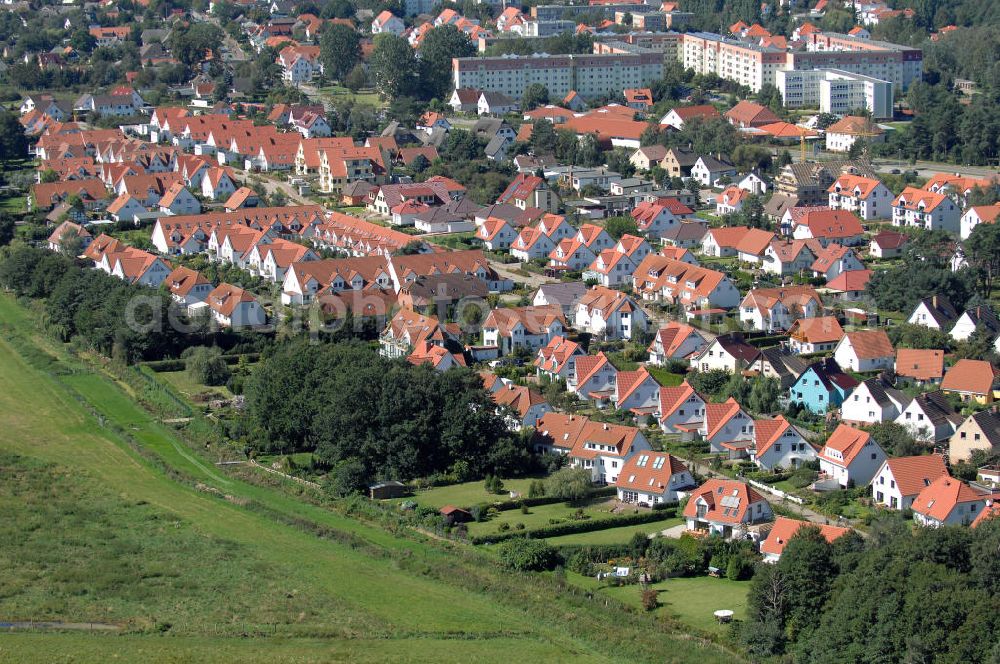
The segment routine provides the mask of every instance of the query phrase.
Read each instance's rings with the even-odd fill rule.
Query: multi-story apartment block
[[[894,89],[893,82],[835,69],[795,70],[777,70],[775,84],[782,95],[784,105],[789,108],[817,108],[822,112],[844,116],[854,109],[865,108],[876,118],[891,118],[893,114]]]
[[[589,54],[512,56],[457,58],[453,59],[453,81],[455,88],[473,88],[483,91],[498,92],[513,98],[521,98],[528,86],[538,83],[545,86],[552,96],[561,97],[573,91],[585,98],[610,94],[620,94],[623,89],[646,87],[663,76],[663,55],[654,51],[633,54]]]
[[[735,81],[750,88],[755,92],[760,90],[764,84],[775,84],[775,72],[786,67],[787,54],[780,49],[755,45],[730,39],[711,33],[698,32],[685,34],[683,40],[683,47],[679,58],[686,69],[692,69],[697,73],[704,74],[713,73],[725,79]]]

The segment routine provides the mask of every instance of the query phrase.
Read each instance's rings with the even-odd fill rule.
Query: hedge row
[[[167,359],[165,360],[151,361],[142,363],[156,373],[182,371],[186,369],[186,362],[182,359]],[[230,366],[237,364],[243,356],[251,363],[259,361],[260,353],[248,353],[229,355],[222,355],[223,360]]]
[[[625,526],[646,524],[669,519],[676,516],[677,511],[676,507],[662,509],[606,519],[590,519],[547,526],[526,531],[511,531],[486,535],[474,536],[469,539],[474,544],[489,544],[501,542],[511,538],[522,537],[537,539],[597,531]]]

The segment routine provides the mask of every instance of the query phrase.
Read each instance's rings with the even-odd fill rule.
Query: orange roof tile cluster
[[[819,453],[820,457],[834,464],[845,468],[850,466],[853,461],[862,451],[871,438],[869,433],[855,428],[842,422],[830,436]],[[831,452],[836,452],[840,454],[839,458]]]
[[[843,337],[844,332],[838,320],[832,316],[820,316],[811,318],[800,318],[793,323],[788,333],[790,337],[799,341],[812,344],[837,342]]]
[[[764,500],[762,495],[746,483],[733,480],[710,479],[693,491],[684,509],[684,516],[688,518],[696,518],[708,521],[735,524],[751,520],[753,516],[747,513],[751,505]],[[704,515],[698,515],[699,502],[705,502],[707,509]]]
[[[901,348],[896,351],[895,371],[897,375],[924,381],[940,379],[944,373],[944,351],[934,349],[915,349]]]
[[[913,502],[911,508],[914,512],[922,515],[927,518],[942,522],[946,520],[953,510],[960,504],[984,501],[991,494],[980,491],[961,481],[945,474],[940,476],[919,492]]]
[[[885,330],[874,330],[862,330],[845,333],[845,338],[849,340],[856,355],[859,359],[872,359],[895,356],[893,346]]]
[[[760,551],[765,554],[780,556],[788,543],[802,527],[818,527],[822,536],[830,543],[849,532],[849,528],[826,525],[818,525],[803,521],[782,516],[778,516],[766,538],[761,542]]]
[[[657,494],[662,492],[670,486],[672,477],[688,471],[684,463],[672,455],[662,452],[644,452],[635,455],[624,464],[618,476],[616,483],[616,488],[634,490]]]
[[[941,385],[941,390],[979,395],[987,395],[991,393],[996,378],[997,370],[990,362],[970,359],[959,359],[944,375]]]
[[[885,461],[902,496],[906,497],[915,496],[941,476],[947,476],[948,472],[943,457],[935,454],[890,458]]]

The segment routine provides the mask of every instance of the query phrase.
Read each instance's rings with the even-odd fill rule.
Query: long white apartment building
[[[776,72],[786,67],[787,53],[780,49],[760,46],[723,37],[713,33],[699,32],[684,34],[682,47],[679,52],[679,58],[686,69],[691,69],[700,74],[714,73],[722,78],[744,85],[757,92],[766,84],[774,85]]]
[[[879,41],[857,38],[837,33],[820,33],[809,35],[806,50],[789,52],[787,69],[797,70],[830,69],[858,74],[893,83],[894,89],[899,92],[906,92],[912,84],[922,79],[922,50],[916,48]]]
[[[528,86],[538,83],[544,85],[552,97],[561,97],[574,90],[584,98],[609,94],[621,94],[622,89],[648,86],[663,76],[663,55],[657,51],[632,54],[576,54],[455,58],[452,62],[454,88],[472,88],[484,91],[499,92],[515,99],[520,98]]]
[[[823,100],[837,114],[865,105],[878,117],[890,116],[894,93],[906,91],[912,83],[921,80],[922,54],[920,49],[829,33],[809,35],[805,50],[787,50],[729,38],[712,33],[655,32],[595,37],[594,54],[570,55],[545,55],[460,58],[453,60],[453,83],[458,87],[500,92],[516,99],[533,83],[545,84],[553,98],[574,90],[583,97],[607,94],[619,94],[623,88],[644,87],[662,77],[662,62],[676,58],[686,68],[701,74],[713,74],[746,86],[757,93],[766,84],[779,86],[779,72],[818,72],[783,79],[787,90],[799,92],[797,86],[802,83],[802,97],[793,96],[791,106],[819,107]]]
[[[784,105],[788,108],[817,108],[822,112],[840,115],[846,115],[855,109],[866,108],[876,119],[891,118],[893,114],[894,87],[892,82],[839,70],[819,69],[815,70],[779,70],[776,74],[775,86],[781,92]]]
[[[836,75],[823,75],[816,79],[816,85],[825,78],[833,95],[830,104],[835,104],[837,97],[851,87],[850,94],[858,94],[852,83],[836,83],[845,80],[844,74],[861,76],[872,80],[863,84],[875,87],[874,81],[891,83],[895,90],[906,91],[912,83],[921,79],[922,65],[922,50],[878,41],[859,39],[846,35],[825,33],[810,35],[806,50],[788,51],[727,38],[711,33],[685,33],[679,58],[685,67],[702,74],[712,73],[747,86],[756,92],[765,84],[777,85],[779,71],[835,70]],[[819,102],[821,92],[817,89],[814,101]]]

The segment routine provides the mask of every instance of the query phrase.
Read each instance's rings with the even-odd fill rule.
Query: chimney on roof
[[[609,430],[609,425],[606,423],[603,424],[603,429],[605,430]]]

